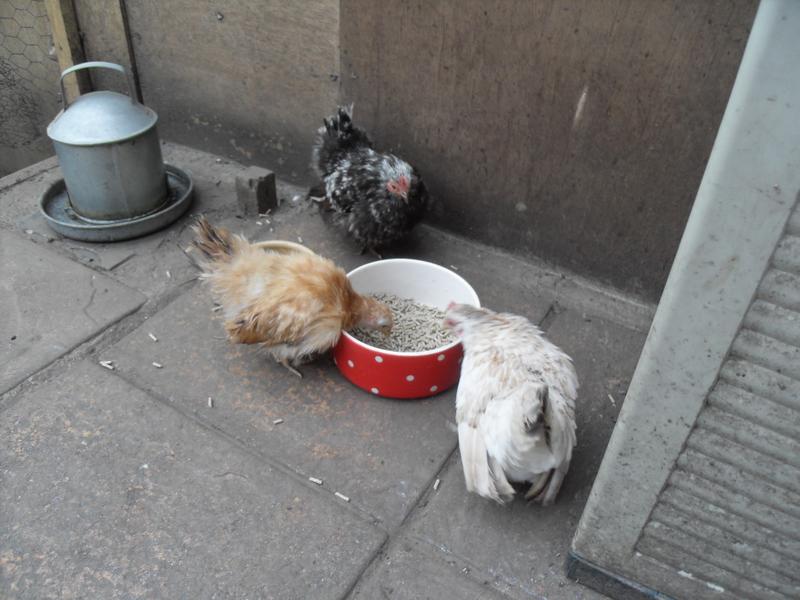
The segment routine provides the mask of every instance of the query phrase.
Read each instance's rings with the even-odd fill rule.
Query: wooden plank
[[[73,0],[45,0],[46,8],[56,53],[61,71],[84,61],[84,56]],[[72,74],[65,79],[64,86],[68,101],[73,101],[81,94],[91,90],[90,78],[87,72]]]
[[[306,0],[297,3],[280,0],[242,0],[219,3],[178,0],[167,2],[125,1],[135,63],[146,103],[159,113],[159,132],[163,138],[210,150],[249,164],[273,165],[280,168],[281,177],[296,180],[309,177],[310,148],[324,117],[334,110],[338,100],[339,28],[339,0]],[[98,37],[84,18],[81,26],[86,28],[88,49],[92,49]],[[99,0],[76,0],[80,16],[84,5],[94,11]]]
[[[130,34],[126,25],[125,0],[73,0],[76,15],[80,28],[80,37],[84,54],[86,60],[100,60],[115,63],[124,66],[132,76],[138,94],[137,99],[142,103],[142,98],[139,92],[138,78],[132,48],[129,48]],[[116,72],[100,69],[91,71],[91,81],[93,90],[108,90],[126,94],[130,93],[127,81]]]
[[[539,257],[657,300],[689,214],[738,66],[757,4],[753,0],[686,2],[678,0],[570,0],[504,1],[460,0],[375,2],[371,0],[341,0],[342,101],[355,103],[355,117],[381,148],[391,147],[418,167],[443,211],[432,219],[445,228],[513,251]]]

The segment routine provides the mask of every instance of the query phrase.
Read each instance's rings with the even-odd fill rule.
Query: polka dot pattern
[[[345,378],[369,394],[381,397],[403,399],[418,399],[437,395],[457,385],[460,371],[461,348],[434,351],[424,356],[400,357],[384,354],[374,350],[370,351],[359,346],[347,345],[346,340],[333,351],[338,368]]]

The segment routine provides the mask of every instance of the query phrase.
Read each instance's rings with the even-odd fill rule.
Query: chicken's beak
[[[380,317],[375,324],[375,328],[385,336],[389,336],[393,327],[393,318],[389,317]]]
[[[406,191],[401,191],[399,194],[400,198],[404,201],[404,203],[408,204],[408,192]]]

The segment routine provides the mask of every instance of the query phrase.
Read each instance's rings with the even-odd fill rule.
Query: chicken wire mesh
[[[0,0],[0,177],[54,154],[45,130],[47,125],[59,109],[60,97],[58,91],[58,64],[51,52],[52,40],[44,0]]]

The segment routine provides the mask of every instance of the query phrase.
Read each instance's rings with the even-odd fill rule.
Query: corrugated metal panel
[[[796,209],[778,246],[722,368],[673,471],[652,512],[635,549],[645,557],[674,569],[679,575],[706,582],[709,598],[776,599],[800,598],[800,209]]]

